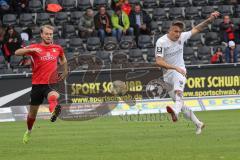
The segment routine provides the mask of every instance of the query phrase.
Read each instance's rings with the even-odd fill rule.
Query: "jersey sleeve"
[[[33,44],[30,45],[23,47],[27,49],[30,48],[34,48],[36,46]],[[30,52],[25,55],[32,56],[33,54],[33,52]]]
[[[161,40],[158,40],[156,43],[155,53],[155,57],[164,57],[164,51],[163,44]]]
[[[191,38],[192,34],[192,32],[190,31],[186,32],[183,32],[181,35],[181,41],[185,42],[186,41]]]

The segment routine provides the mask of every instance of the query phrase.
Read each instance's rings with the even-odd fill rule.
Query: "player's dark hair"
[[[171,26],[176,26],[180,28],[182,30],[184,30],[185,26],[184,22],[180,21],[176,21],[172,23]]]

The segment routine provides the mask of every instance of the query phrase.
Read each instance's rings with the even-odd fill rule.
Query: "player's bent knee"
[[[50,97],[55,98],[55,96],[58,100],[59,96],[59,92],[58,94],[56,91],[52,91],[48,93],[48,98],[47,96],[48,100]]]

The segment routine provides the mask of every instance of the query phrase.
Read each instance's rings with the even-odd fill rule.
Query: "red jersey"
[[[42,51],[40,53],[34,52],[26,54],[30,56],[31,56],[32,64],[32,84],[50,84],[57,83],[57,67],[58,57],[62,57],[64,54],[64,52],[61,46],[54,44],[49,45],[45,46],[46,45],[39,43],[41,44],[32,44],[26,47],[27,48],[38,48]]]

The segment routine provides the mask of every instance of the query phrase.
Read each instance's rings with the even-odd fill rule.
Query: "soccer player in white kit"
[[[183,98],[183,94],[184,88],[186,81],[186,74],[187,74],[183,57],[183,51],[184,43],[193,36],[200,32],[207,26],[215,20],[220,14],[218,11],[212,13],[206,20],[194,27],[193,27],[191,31],[183,32],[184,28],[184,23],[180,21],[173,22],[169,29],[168,33],[158,39],[156,43],[156,47],[155,51],[156,61],[157,65],[164,68],[164,81],[172,86],[174,88],[168,92],[169,96],[172,98],[175,103],[174,106],[166,106],[167,111],[171,116],[173,121],[176,122],[178,119],[179,112],[183,112],[185,118],[190,119],[196,126],[196,134],[201,134],[202,130],[205,124],[198,119],[190,108],[184,105]]]

